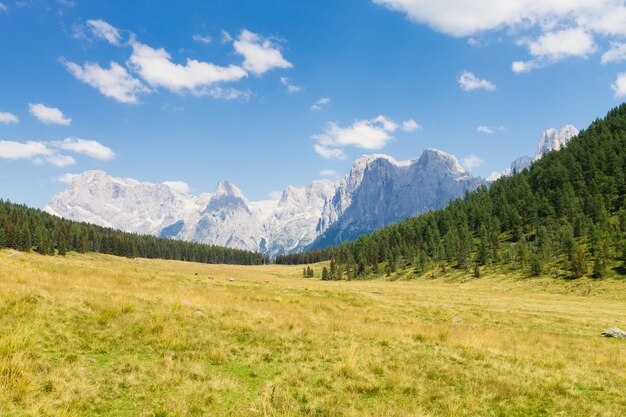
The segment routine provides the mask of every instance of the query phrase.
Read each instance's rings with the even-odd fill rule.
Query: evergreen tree
[[[585,253],[582,247],[579,246],[578,248],[574,250],[570,260],[571,266],[571,270],[573,278],[577,278],[581,277],[587,273],[587,265]]]
[[[326,266],[324,266],[322,270],[322,274],[321,279],[324,280],[329,280],[330,278],[329,276],[329,272]]]

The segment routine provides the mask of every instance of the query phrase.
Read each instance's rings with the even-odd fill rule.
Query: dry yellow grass
[[[138,259],[132,260],[92,254],[49,257],[0,251],[0,416],[378,416],[507,415],[626,416],[626,341],[599,337],[601,330],[614,324],[626,329],[626,281],[562,281],[495,276],[472,280],[455,275],[433,280],[325,282],[301,278],[301,267],[239,267]]]

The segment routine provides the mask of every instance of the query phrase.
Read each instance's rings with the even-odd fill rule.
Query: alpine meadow
[[[626,411],[626,0],[472,0],[379,0],[296,2],[243,0],[169,1],[0,0],[1,93],[0,98],[0,417],[254,417],[573,416],[622,417]]]

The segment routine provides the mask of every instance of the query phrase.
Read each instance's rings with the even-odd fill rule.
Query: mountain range
[[[226,181],[220,181],[212,193],[192,195],[170,183],[153,183],[114,177],[102,171],[89,171],[71,176],[69,187],[57,195],[44,207],[44,211],[67,219],[92,223],[125,231],[262,252],[270,257],[337,244],[416,215],[445,206],[448,202],[502,175],[527,168],[534,159],[523,157],[513,162],[511,168],[491,176],[486,180],[476,176],[461,166],[455,157],[440,150],[427,149],[419,157],[405,161],[397,161],[391,157],[383,154],[363,156],[354,162],[349,173],[339,181],[319,180],[302,187],[288,186],[277,200],[249,201],[237,186]],[[545,152],[565,146],[578,132],[572,125],[565,125],[560,130],[550,129],[543,133],[534,160],[539,159]]]

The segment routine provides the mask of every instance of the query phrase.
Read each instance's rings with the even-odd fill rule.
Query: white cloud
[[[524,73],[570,57],[586,57],[597,50],[593,37],[599,35],[611,41],[621,41],[626,35],[626,2],[621,0],[439,0],[373,0],[373,2],[404,14],[414,22],[427,25],[437,31],[455,37],[469,37],[468,41],[469,45],[475,45],[476,36],[489,32],[500,31],[528,46],[528,51],[532,59],[518,60],[512,63],[512,70],[516,73]],[[607,62],[614,55],[610,54],[602,62]],[[537,38],[531,41],[524,39],[529,37]]]
[[[29,109],[30,113],[40,121],[45,124],[53,124],[64,125],[66,126],[71,124],[72,120],[71,118],[66,118],[63,114],[61,110],[57,108],[45,106],[44,104],[40,103],[33,104],[29,102]]]
[[[58,167],[62,167],[76,163],[72,157],[60,154],[43,142],[29,141],[24,143],[13,141],[0,140],[0,158],[12,160],[23,159],[27,159],[31,160],[35,163],[40,164],[47,162]]]
[[[244,29],[240,34],[233,44],[236,52],[244,57],[243,68],[248,71],[257,75],[260,75],[274,68],[280,68],[287,69],[294,66],[284,58],[280,50],[269,40],[264,38],[259,35]]]
[[[622,97],[626,96],[626,73],[619,73],[616,80],[612,86],[616,97]]]
[[[8,8],[4,3],[0,3],[0,11],[3,12],[8,13]]]
[[[58,153],[53,153],[43,159],[47,162],[57,167],[63,167],[76,164],[76,160],[71,156],[66,155]],[[39,161],[35,159],[35,163],[39,163]]]
[[[468,71],[464,71],[458,78],[458,83],[462,90],[467,91],[467,92],[479,89],[483,89],[488,91],[492,91],[496,90],[496,86],[491,82],[487,80],[479,78],[472,73]]]
[[[50,151],[44,143],[31,141],[24,143],[12,141],[0,140],[0,158],[9,159],[18,159],[27,158],[29,159],[34,157],[47,155]]]
[[[402,130],[406,132],[411,132],[415,131],[423,129],[422,128],[422,126],[418,124],[415,120],[411,119],[409,119],[402,122]]]
[[[390,135],[398,129],[398,125],[392,120],[382,115],[372,119],[355,121],[351,126],[346,127],[342,127],[333,122],[327,123],[323,134],[311,136],[317,142],[313,149],[324,158],[331,159],[336,158],[341,159],[345,158],[345,154],[341,148],[348,146],[352,146],[372,150],[382,149],[394,136]]]
[[[316,144],[314,146],[314,151],[324,158],[327,159],[345,159],[346,157],[345,153],[341,149],[335,148],[331,148],[324,145]]]
[[[626,43],[615,42],[611,42],[611,48],[605,52],[601,57],[601,63],[603,64],[621,62],[626,60]]]
[[[101,39],[105,40],[111,44],[117,46],[121,45],[122,38],[118,29],[106,22],[102,20],[98,19],[99,20],[88,20],[87,24],[89,28],[95,36]]]
[[[512,63],[512,69],[516,74],[528,72],[534,69],[543,67],[551,63],[555,63],[570,57],[581,57],[585,58],[590,54],[596,51],[597,47],[594,41],[593,35],[587,30],[580,28],[568,28],[545,33],[534,40],[519,40],[518,44],[527,46],[529,54],[535,58],[527,61],[516,61]]]
[[[14,124],[19,123],[19,118],[15,115],[11,113],[7,112],[0,112],[0,123],[9,124]]]
[[[98,142],[74,138],[68,138],[63,140],[50,142],[36,141],[19,142],[15,141],[0,140],[0,159],[7,159],[11,160],[26,159],[30,160],[34,163],[40,165],[46,163],[59,167],[64,167],[70,165],[76,164],[76,160],[71,156],[60,152],[64,151],[82,154],[101,160],[108,160],[116,155],[107,147]]]
[[[66,173],[62,175],[55,178],[56,181],[69,185],[71,185],[74,179],[74,178],[78,176],[78,174],[76,174]]]
[[[287,92],[291,94],[296,93],[298,93],[302,91],[302,87],[291,84],[288,77],[283,76],[279,78],[281,83],[287,87]]]
[[[483,164],[484,162],[482,159],[477,156],[472,154],[462,160],[462,164],[464,168],[471,171],[474,168],[479,166]]]
[[[222,36],[222,40],[221,41],[223,44],[226,43],[232,42],[234,40],[230,33],[224,30],[221,31]]]
[[[482,125],[478,127],[477,126],[476,132],[481,133],[490,134],[494,134],[499,131],[503,131],[507,129],[506,128],[502,126],[486,126]]]
[[[588,32],[579,28],[571,28],[562,30],[551,32],[542,35],[537,39],[528,43],[529,53],[536,57],[543,58],[547,58],[553,61],[558,61],[570,56],[586,56],[595,51],[596,47],[592,35]]]
[[[135,104],[139,102],[138,94],[149,91],[139,80],[130,75],[126,69],[115,62],[111,62],[109,69],[103,68],[94,63],[87,63],[82,66],[68,61],[62,61],[70,73],[79,80],[99,90],[104,95],[112,98],[122,103]]]
[[[190,189],[189,185],[185,182],[181,181],[167,181],[162,183],[167,186],[173,190],[179,193],[185,194],[189,193]]]
[[[323,106],[331,102],[331,99],[327,97],[322,97],[324,98],[321,98],[313,104],[311,105],[310,110],[313,111],[318,111],[322,110]]]
[[[87,140],[79,138],[67,138],[63,140],[50,142],[50,145],[58,149],[86,155],[95,159],[102,160],[110,160],[115,157],[115,153],[109,148],[93,140]]]
[[[541,66],[538,62],[531,60],[527,61],[514,61],[512,64],[512,71],[517,74],[525,73],[537,68],[541,67]]]
[[[572,1],[554,0],[469,0],[372,0],[377,4],[405,13],[412,21],[425,24],[438,31],[455,37],[470,36],[479,33],[504,28],[516,29],[537,26],[543,27],[552,24],[575,21],[582,26],[603,33],[626,33],[623,23],[625,7],[622,0],[576,0]]]
[[[211,43],[212,41],[212,37],[209,35],[194,34],[192,37],[193,40],[200,43],[207,44]]]
[[[335,170],[329,169],[324,169],[319,172],[320,177],[335,178],[339,175],[338,174]]]
[[[163,48],[155,49],[131,38],[132,54],[128,61],[131,68],[143,78],[150,85],[156,87],[162,87],[175,92],[181,92],[186,90],[199,95],[209,94],[210,86],[214,83],[236,81],[248,75],[241,67],[234,65],[223,67],[206,62],[188,59],[185,65],[176,64],[171,61],[171,57]]]

